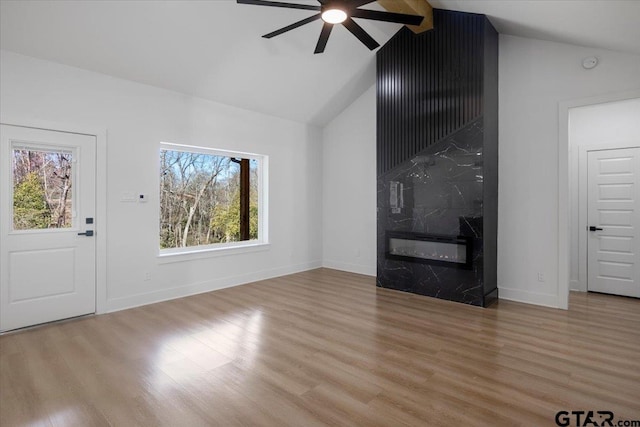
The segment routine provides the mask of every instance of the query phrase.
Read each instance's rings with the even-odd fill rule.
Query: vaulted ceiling
[[[0,4],[0,48],[99,72],[297,121],[322,125],[332,118],[374,82],[375,54],[367,49],[345,29],[338,25],[331,34],[325,53],[314,56],[313,51],[322,23],[317,21],[269,40],[261,38],[262,35],[310,15],[309,11],[239,5],[233,0],[202,1],[23,1],[2,0]],[[640,54],[640,27],[636,24],[640,13],[640,1],[595,0],[591,1],[459,0],[431,0],[433,7],[487,14],[500,32],[510,34],[630,52]],[[401,27],[393,24],[360,20],[359,24],[382,45]],[[318,4],[313,1],[287,0],[292,2]],[[365,7],[382,9],[374,3]]]

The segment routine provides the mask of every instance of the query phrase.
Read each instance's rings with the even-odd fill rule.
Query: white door
[[[95,239],[91,231],[95,230],[95,182],[96,142],[93,136],[6,125],[0,126],[0,332],[95,312]]]
[[[588,152],[588,290],[626,296],[640,297],[640,147],[627,149],[614,149]]]

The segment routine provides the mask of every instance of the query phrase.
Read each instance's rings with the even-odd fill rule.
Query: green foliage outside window
[[[37,173],[33,172],[27,175],[22,182],[18,183],[14,189],[14,198],[13,202],[14,214],[14,229],[18,230],[29,229],[43,229],[48,228],[51,218],[51,211],[47,205],[44,186],[40,178]]]
[[[211,228],[220,241],[225,242],[240,241],[240,223],[238,219],[240,216],[240,192],[238,188],[233,192],[231,203],[221,207],[214,211],[211,221]],[[250,225],[250,240],[258,239],[258,221],[257,192],[251,192],[250,197],[249,219]]]

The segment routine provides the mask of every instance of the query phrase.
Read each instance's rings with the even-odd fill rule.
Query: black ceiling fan
[[[321,18],[324,22],[314,53],[316,54],[324,52],[329,36],[334,25],[341,24],[371,50],[380,46],[361,26],[351,18],[359,18],[411,25],[418,25],[424,20],[422,16],[362,9],[358,7],[371,3],[376,0],[318,0],[319,6],[315,5],[263,0],[236,0],[240,4],[245,4],[317,11],[319,13],[262,36],[266,38],[271,38],[289,31]]]

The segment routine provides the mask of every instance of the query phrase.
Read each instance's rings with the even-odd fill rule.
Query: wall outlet
[[[150,281],[151,279],[151,273],[147,271],[148,272],[144,272],[144,281]]]
[[[361,253],[360,247],[359,249],[358,247],[355,251],[355,257],[358,258],[360,257]]]
[[[542,272],[538,272],[538,282],[545,282],[545,278],[543,273]]]

